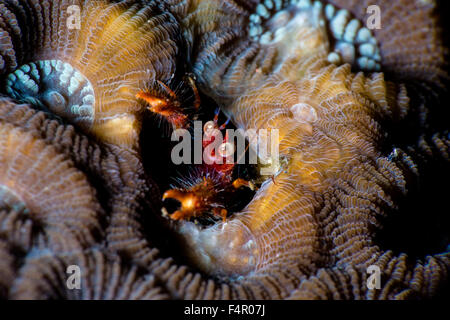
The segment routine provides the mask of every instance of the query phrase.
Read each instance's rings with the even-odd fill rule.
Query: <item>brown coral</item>
[[[376,3],[370,1],[338,0],[329,0],[329,2],[353,12],[357,18],[364,20],[368,18],[367,8],[371,5],[375,4],[380,8],[382,28],[373,31],[379,44],[382,58],[382,70],[404,81],[424,81],[438,85],[443,85],[442,80],[448,76],[445,67],[447,63],[445,59],[446,48],[444,47],[436,11],[437,7],[436,1],[423,1],[419,0],[409,1],[398,1],[394,2],[386,0],[376,1]],[[410,26],[415,26],[413,31]]]
[[[140,250],[139,256],[154,255],[154,251],[150,249],[142,233],[139,218],[139,211],[150,207],[155,213],[160,200],[158,188],[146,175],[138,158],[135,153],[112,146],[101,146],[79,133],[70,125],[62,125],[58,121],[49,119],[43,112],[37,112],[27,105],[19,105],[6,98],[0,98],[0,120],[24,128],[38,139],[42,139],[53,146],[56,150],[72,160],[77,168],[89,175],[90,181],[104,199],[103,209],[108,217],[106,232],[106,237],[108,245],[113,252],[133,252],[126,255],[134,256]],[[17,213],[11,213],[7,221],[16,221]],[[22,243],[26,243],[29,238],[20,233]]]
[[[165,17],[170,32],[160,31],[168,50],[161,49],[155,56],[163,65],[155,64],[158,75],[150,76],[149,82],[170,79],[175,69],[175,57],[181,47],[178,38],[182,32],[187,46],[185,56],[204,91],[215,99],[239,129],[277,129],[280,158],[268,158],[275,163],[272,180],[268,177],[246,208],[232,216],[227,222],[205,227],[189,222],[165,225],[159,216],[160,196],[156,186],[147,175],[138,153],[120,147],[96,143],[73,128],[5,98],[0,100],[0,122],[31,139],[41,141],[72,161],[74,166],[89,177],[89,184],[96,188],[107,217],[105,235],[100,244],[102,253],[97,250],[51,256],[37,241],[27,256],[11,291],[13,298],[114,298],[263,299],[382,299],[423,298],[438,295],[448,282],[448,228],[435,233],[442,243],[429,247],[424,234],[438,230],[427,222],[439,215],[439,210],[428,209],[426,216],[410,214],[405,203],[415,196],[414,189],[418,179],[428,175],[421,162],[435,164],[438,157],[448,173],[448,127],[432,128],[426,111],[431,110],[428,93],[441,86],[446,75],[443,49],[432,2],[414,1],[402,3],[412,13],[408,18],[404,8],[385,0],[376,1],[391,24],[387,29],[367,33],[362,26],[367,2],[344,1],[169,0],[145,5],[140,1],[82,3],[101,16],[86,13],[87,20],[98,22],[94,34],[106,36],[93,42],[104,56],[88,57],[99,78],[109,65],[103,57],[122,49],[115,44],[123,33],[106,40],[110,27],[101,14],[112,13],[116,19],[110,23],[123,31],[134,29],[150,16]],[[24,40],[34,43],[46,29],[21,35],[13,16],[36,18],[36,25],[41,15],[19,9],[21,2],[8,1],[1,7],[0,68],[19,68],[26,76],[34,67],[27,58],[35,55]],[[33,231],[28,223],[20,224],[23,207],[16,194],[3,192],[8,206],[0,215],[8,242],[30,249],[28,238],[14,231],[18,227]],[[396,237],[395,218],[421,224],[417,238],[425,243],[418,254],[400,253],[404,247]],[[65,268],[73,262],[90,271],[82,279],[88,285],[76,292],[67,290]],[[368,269],[373,264],[381,269],[381,289],[367,289]],[[120,132],[107,130],[122,123],[111,122],[112,126],[101,126],[100,141],[116,142]],[[51,21],[47,1],[28,1],[31,12],[40,6]],[[173,246],[172,239],[182,239],[180,250],[188,260],[189,268]],[[82,58],[68,73],[86,75]],[[124,144],[128,147],[137,142],[138,128]],[[68,116],[68,121],[83,128],[84,120]],[[77,56],[69,36],[67,51],[71,57]],[[124,110],[131,116],[138,115],[142,106]],[[66,65],[57,62],[49,68],[65,70]],[[11,286],[11,274],[7,274],[3,286]],[[0,248],[0,255],[11,256],[9,250]],[[419,25],[418,32],[411,31],[411,24]],[[12,89],[16,83],[14,79],[5,87]],[[105,281],[112,275],[116,276],[117,282]],[[388,73],[366,73],[379,69]],[[134,35],[145,36],[139,28]],[[403,130],[414,127],[414,134]],[[13,65],[16,56],[22,61]],[[144,139],[158,139],[155,135]]]
[[[7,299],[9,289],[13,282],[16,275],[16,273],[14,264],[15,260],[13,253],[11,251],[11,247],[4,241],[0,239],[0,299]]]
[[[10,298],[23,300],[38,299],[62,299],[103,300],[122,299],[133,300],[162,299],[168,296],[156,285],[154,277],[143,273],[137,266],[127,266],[119,260],[113,259],[95,249],[84,253],[77,253],[53,256],[45,252],[35,252],[26,259],[11,289]],[[80,286],[76,288],[76,283],[71,283],[70,276],[80,270]],[[69,269],[70,265],[76,268]]]
[[[44,235],[45,239],[33,240],[48,242],[52,248],[58,251],[75,249],[96,242],[95,233],[99,231],[99,222],[98,217],[100,210],[94,191],[89,184],[85,176],[74,168],[72,162],[66,159],[54,149],[32,135],[8,124],[0,123],[1,136],[0,141],[0,199],[1,207],[11,211],[11,217],[7,215],[2,217],[2,231],[8,239],[10,232],[16,233],[22,224],[30,226],[28,220],[32,221],[33,228],[27,228],[29,231],[43,229],[37,234]],[[11,231],[9,224],[13,226]]]
[[[193,1],[188,4],[183,1],[177,1],[177,10],[183,7],[182,23],[189,32],[193,47],[194,70],[205,91],[221,100],[234,96],[238,96],[247,88],[255,85],[259,78],[269,76],[282,64],[288,55],[302,56],[300,50],[312,54],[312,50],[320,49],[326,52],[330,61],[337,63],[350,62],[355,70],[384,71],[404,81],[425,81],[442,87],[442,79],[447,78],[444,46],[440,36],[440,31],[435,13],[436,5],[433,1],[406,1],[399,3],[381,0],[374,3],[367,1],[266,1],[235,1]],[[375,3],[382,12],[382,30],[369,30],[366,26],[368,17],[367,8]],[[211,15],[217,23],[209,23]],[[411,30],[411,24],[416,27],[417,32]]]
[[[373,263],[383,272],[380,275],[380,287],[375,289],[369,289],[369,284],[371,280],[366,268],[361,268],[350,266],[344,267],[336,267],[328,269],[320,269],[314,276],[310,277],[302,282],[297,290],[293,292],[289,299],[308,299],[323,300],[327,299],[340,300],[379,300],[394,299],[398,300],[411,299],[419,299],[423,297],[432,296],[436,295],[439,289],[435,284],[448,281],[448,254],[432,257],[428,257],[425,262],[418,262],[412,269],[407,265],[410,263],[405,255],[395,257],[391,252],[387,252]],[[377,283],[373,283],[374,287]]]

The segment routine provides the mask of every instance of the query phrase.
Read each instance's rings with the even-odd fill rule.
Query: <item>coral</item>
[[[144,273],[135,266],[127,266],[119,260],[114,260],[98,250],[94,249],[89,251],[55,256],[43,251],[34,252],[27,257],[11,289],[10,298],[23,300],[40,299],[101,300],[123,300],[162,299],[168,297],[155,283],[154,277]],[[69,266],[78,266],[81,274],[80,287],[69,288],[69,285],[76,285],[70,281],[70,276],[74,271]]]
[[[443,85],[443,79],[447,77],[445,57],[446,50],[441,39],[438,21],[435,15],[436,4],[432,1],[406,1],[399,3],[381,0],[374,3],[367,1],[312,1],[308,0],[290,1],[192,1],[189,5],[182,1],[178,2],[177,9],[184,4],[184,11],[181,24],[188,30],[193,49],[192,57],[195,72],[205,91],[225,103],[229,97],[238,97],[247,87],[253,87],[271,75],[290,56],[302,56],[304,52],[311,56],[315,52],[324,52],[330,62],[340,64],[346,62],[352,64],[355,70],[381,70],[403,81],[425,81],[439,86]],[[382,29],[368,30],[365,26],[368,18],[367,7],[376,4],[382,12]],[[417,31],[411,31],[409,25],[415,25]],[[212,15],[216,23],[209,23]]]
[[[66,159],[50,146],[46,146],[44,142],[23,131],[8,124],[0,123],[1,136],[0,141],[0,203],[3,208],[15,210],[11,221],[19,222],[29,226],[30,222],[34,225],[34,229],[41,229],[51,246],[55,250],[69,250],[92,244],[96,241],[94,235],[99,229],[98,216],[100,212],[100,207],[97,201],[95,192],[89,184],[85,176],[74,168],[72,162]],[[9,233],[8,223],[9,217],[5,217],[3,223],[7,229],[2,232]]]
[[[383,229],[384,219],[398,209],[396,203],[407,195],[407,172],[415,168],[401,165],[401,151],[396,155],[383,156],[379,151],[386,142],[382,124],[401,120],[408,111],[408,100],[404,87],[385,82],[381,73],[366,77],[361,74],[351,74],[349,65],[336,68],[318,57],[287,68],[260,87],[250,90],[228,108],[238,128],[279,128],[280,156],[286,160],[276,173],[273,181],[269,179],[243,211],[234,215],[225,223],[206,228],[187,222],[180,223],[175,228],[182,238],[183,246],[193,265],[203,271],[231,280],[217,283],[170,261],[162,260],[151,265],[153,272],[164,280],[175,297],[207,299],[220,298],[275,298],[298,297],[347,299],[354,298],[379,299],[406,298],[421,298],[437,294],[447,280],[448,261],[446,254],[429,256],[425,262],[412,262],[406,255],[396,258],[390,252],[385,253],[377,243],[376,234]],[[306,278],[323,277],[324,271],[315,271],[319,265],[338,270],[349,265],[350,275],[344,273],[332,288],[314,296],[315,291],[323,286]],[[370,291],[366,287],[367,267],[378,264],[383,271],[382,290]],[[340,286],[346,286],[362,294],[342,293]],[[281,80],[292,77],[296,74],[302,74],[304,79],[296,81]],[[396,273],[389,267],[405,260]],[[416,278],[437,279],[432,283],[425,281],[415,282]],[[361,280],[357,283],[353,279],[357,274]]]
[[[423,299],[448,293],[449,249],[448,219],[440,207],[447,190],[434,186],[436,177],[448,179],[449,135],[442,109],[449,97],[444,92],[448,69],[435,1],[339,0],[166,0],[80,1],[81,29],[67,28],[69,0],[5,0],[0,5],[0,93],[0,148],[0,296],[17,299],[356,299]],[[248,139],[249,152],[257,154],[257,192],[239,209],[207,225],[186,218],[176,222],[163,216],[161,187],[167,187],[172,168],[145,163],[150,158],[164,157],[170,146],[159,127],[147,124],[152,111],[187,129],[188,122],[207,115],[218,106],[230,118],[233,126],[243,130],[267,130],[280,154],[264,153],[252,139]],[[370,31],[366,26],[368,4],[381,8],[383,29]],[[75,264],[82,269],[81,289],[69,290],[67,268]],[[381,271],[380,289],[368,289],[369,268],[376,266]],[[202,201],[217,207],[219,192],[213,188],[203,192]],[[205,205],[191,217],[215,210]],[[233,169],[223,168],[228,187]],[[181,199],[187,192],[179,190],[173,197]],[[193,103],[196,115],[187,110]]]
[[[387,73],[392,74],[398,79],[405,81],[424,81],[443,86],[442,78],[447,77],[445,55],[447,49],[443,46],[443,42],[436,12],[437,6],[436,1],[423,1],[419,0],[394,2],[386,0],[381,0],[374,3],[370,1],[340,0],[330,0],[329,2],[339,7],[345,8],[353,13],[359,19],[368,18],[367,9],[369,5],[376,4],[382,13],[381,28],[373,31],[380,47],[382,70]],[[410,25],[416,25],[415,31],[411,30]]]
[[[137,221],[139,217],[139,209],[143,207],[158,212],[158,204],[161,200],[157,186],[146,175],[138,158],[135,153],[111,145],[107,146],[99,145],[78,132],[70,125],[62,125],[58,121],[49,119],[45,112],[37,112],[27,105],[17,104],[6,98],[0,98],[0,121],[4,121],[25,129],[31,134],[51,145],[60,153],[73,161],[76,168],[89,176],[91,182],[102,196],[102,208],[108,217],[106,232],[106,238],[112,252],[129,250],[134,254],[141,249],[139,256],[154,255],[154,250],[149,250],[147,242],[142,234],[140,225]],[[12,214],[9,219],[14,219],[17,214]],[[27,241],[26,237],[20,241]]]
[[[310,277],[302,282],[297,290],[293,292],[289,299],[312,300],[310,299],[319,300],[331,299],[338,300],[360,300],[364,299],[371,300],[379,300],[394,299],[398,300],[409,299],[419,299],[423,297],[436,295],[438,289],[435,283],[448,281],[448,254],[434,257],[427,258],[425,262],[419,262],[412,268],[408,268],[409,261],[405,255],[397,257],[393,256],[392,252],[387,252],[374,263],[374,266],[378,266],[383,272],[380,280],[380,287],[376,290],[367,289],[370,275],[365,268],[356,268],[351,266],[326,269],[320,269],[314,276]]]
[[[104,1],[82,1],[80,5],[80,27],[69,28],[71,1],[32,1],[28,4],[12,1],[7,1],[1,4],[2,11],[1,38],[2,47],[1,56],[4,62],[0,73],[6,74],[5,86],[2,91],[15,98],[52,113],[70,123],[81,126],[101,140],[130,147],[137,147],[140,129],[140,115],[143,111],[143,105],[134,97],[143,87],[151,87],[156,79],[167,82],[175,71],[176,56],[178,51],[179,31],[178,24],[170,14],[162,11],[154,1],[121,1],[111,5]]]
[[[13,254],[12,254],[10,246],[4,241],[0,240],[0,299],[6,299],[8,295],[9,288],[10,288],[15,278],[16,274],[14,265],[15,259]]]
[[[376,149],[381,142],[381,127],[375,120],[390,112],[385,97],[370,88],[383,86],[383,80],[377,77],[367,80],[360,76],[354,77],[347,66],[340,67],[326,66],[326,62],[318,60],[312,62],[308,60],[292,69],[305,76],[303,81],[266,81],[263,86],[250,90],[227,109],[238,128],[245,130],[253,128],[278,130],[279,159],[273,158],[275,181],[267,180],[247,207],[228,222],[210,229],[195,231],[196,227],[189,224],[183,225],[180,232],[186,238],[192,255],[198,255],[197,265],[205,265],[212,270],[241,274],[261,270],[271,265],[287,263],[291,258],[302,266],[320,262],[321,242],[317,214],[322,205],[321,194],[329,188],[336,189],[338,183],[343,180],[353,186],[366,198],[390,206],[391,201],[382,189],[403,189],[402,173],[394,165],[382,160]],[[371,95],[381,101],[379,106],[368,99]],[[344,177],[348,169],[352,171]]]

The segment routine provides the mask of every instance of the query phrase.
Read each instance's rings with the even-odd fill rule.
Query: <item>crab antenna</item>
[[[225,129],[228,124],[229,124],[230,120],[230,118],[228,118],[225,123],[222,124],[219,128],[219,130],[221,130]]]
[[[191,86],[195,96],[194,107],[194,108],[198,110],[200,106],[201,102],[199,93],[196,85],[194,79],[190,76],[189,75],[187,76],[190,86]]]
[[[168,86],[159,80],[156,80],[159,85],[164,88],[167,93],[171,96],[171,98],[175,99],[177,98],[175,92],[168,87]]]
[[[220,112],[220,108],[216,108],[214,116],[213,121],[217,124]]]

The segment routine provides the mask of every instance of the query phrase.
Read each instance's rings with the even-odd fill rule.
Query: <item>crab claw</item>
[[[213,211],[214,214],[222,217],[222,221],[225,222],[226,222],[226,220],[228,212],[226,209],[222,208],[214,208]]]
[[[184,220],[189,218],[185,216],[187,215],[186,214],[179,210],[175,211],[172,215],[171,213],[170,217],[173,221],[174,220]]]
[[[235,189],[238,189],[242,187],[246,187],[253,191],[257,188],[256,187],[253,182],[249,181],[239,178],[235,180],[234,180],[232,184]]]
[[[158,113],[162,111],[167,104],[168,103],[164,100],[156,97],[151,94],[144,91],[141,91],[136,94],[136,98],[138,98],[143,100],[149,105],[148,109],[153,112]]]
[[[172,189],[167,191],[163,195],[163,200],[170,199],[176,200],[181,203],[181,208],[173,213],[170,217],[175,220],[186,220],[190,218],[196,214],[197,208],[199,204],[199,200],[192,192],[188,192],[177,189]]]

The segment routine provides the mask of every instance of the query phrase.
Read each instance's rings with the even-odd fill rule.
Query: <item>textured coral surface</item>
[[[405,0],[397,1],[315,0],[96,0],[0,0],[0,298],[11,299],[417,299],[448,297],[450,290],[450,220],[446,199],[448,195],[450,134],[445,110],[448,102],[448,54],[439,15],[440,1]],[[177,178],[186,190],[198,180],[206,185],[206,176],[220,179],[221,188],[230,181],[199,166],[180,169],[172,164],[170,133],[173,121],[183,116],[183,126],[191,131],[194,120],[210,120],[216,107],[231,120],[225,126],[238,129],[275,131],[279,157],[264,159],[276,164],[272,175],[258,174],[260,166],[237,167],[230,176],[249,179],[247,192],[206,208],[226,208],[224,219],[213,219],[211,211],[198,219],[171,220],[165,192]],[[67,288],[67,268],[76,265],[83,271],[80,290]],[[380,28],[368,28],[372,4],[381,12]],[[371,287],[373,267],[381,272],[376,288]],[[79,27],[71,27],[72,19],[80,19]]]

